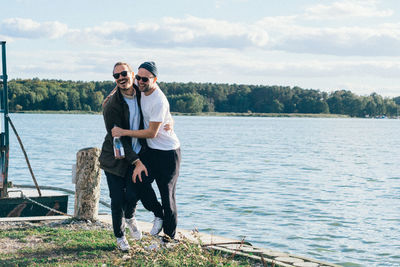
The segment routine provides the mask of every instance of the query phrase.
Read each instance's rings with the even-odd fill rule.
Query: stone
[[[296,263],[301,263],[305,262],[301,259],[292,257],[279,257],[275,258],[276,261],[280,261],[281,262],[293,264]]]
[[[249,253],[249,252],[252,253],[254,253],[258,251],[253,248],[255,247],[248,246],[244,246],[240,248],[241,251]]]
[[[318,267],[319,265],[318,263],[312,262],[303,262],[299,263],[294,263],[293,265],[297,267]]]
[[[74,217],[81,220],[98,221],[98,213],[100,194],[100,185],[101,175],[100,164],[98,159],[100,155],[100,148],[86,148],[78,151],[77,154],[76,173],[75,175],[76,179],[75,194]]]
[[[277,251],[267,250],[263,250],[262,254],[264,255],[262,256],[271,257],[287,257],[288,255],[289,254]]]

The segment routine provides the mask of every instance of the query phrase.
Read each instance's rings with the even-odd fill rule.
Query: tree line
[[[229,84],[201,83],[192,83],[162,82],[159,85],[168,98],[172,112],[194,113],[205,112],[267,113],[301,113],[324,114],[341,114],[355,117],[378,116],[384,115],[389,116],[398,116],[400,109],[400,97],[389,98],[373,93],[367,96],[359,96],[347,90],[339,90],[329,93],[312,89],[303,89],[299,87]],[[49,80],[35,78],[33,79],[15,79],[8,82],[9,93],[9,108],[10,112],[32,110],[73,111],[92,111],[97,112],[101,111],[103,100],[116,85],[111,81],[93,81],[89,82],[79,81]]]

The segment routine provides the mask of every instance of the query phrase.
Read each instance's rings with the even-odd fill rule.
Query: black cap
[[[158,72],[155,62],[151,61],[147,62],[145,62],[140,65],[138,69],[143,68],[147,70],[153,74],[155,76],[159,75],[158,74]]]

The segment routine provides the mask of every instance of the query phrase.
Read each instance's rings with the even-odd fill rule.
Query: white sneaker
[[[125,219],[126,223],[127,226],[130,231],[130,235],[133,239],[138,240],[140,240],[142,237],[142,233],[138,226],[137,227],[137,222],[134,216],[133,218],[129,219]]]
[[[130,247],[130,246],[126,238],[125,237],[124,235],[123,237],[119,238],[117,238],[117,245],[120,250],[125,251],[129,251]]]
[[[150,234],[154,236],[159,234],[161,232],[163,224],[163,219],[159,218],[160,217],[155,217],[153,222],[154,222],[153,226],[150,232]]]

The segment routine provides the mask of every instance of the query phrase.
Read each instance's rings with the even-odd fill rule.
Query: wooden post
[[[77,152],[76,174],[75,179],[76,179],[75,194],[74,217],[78,219],[83,219],[93,221],[98,220],[98,212],[100,193],[100,187],[101,173],[99,165],[100,148],[84,148]]]

